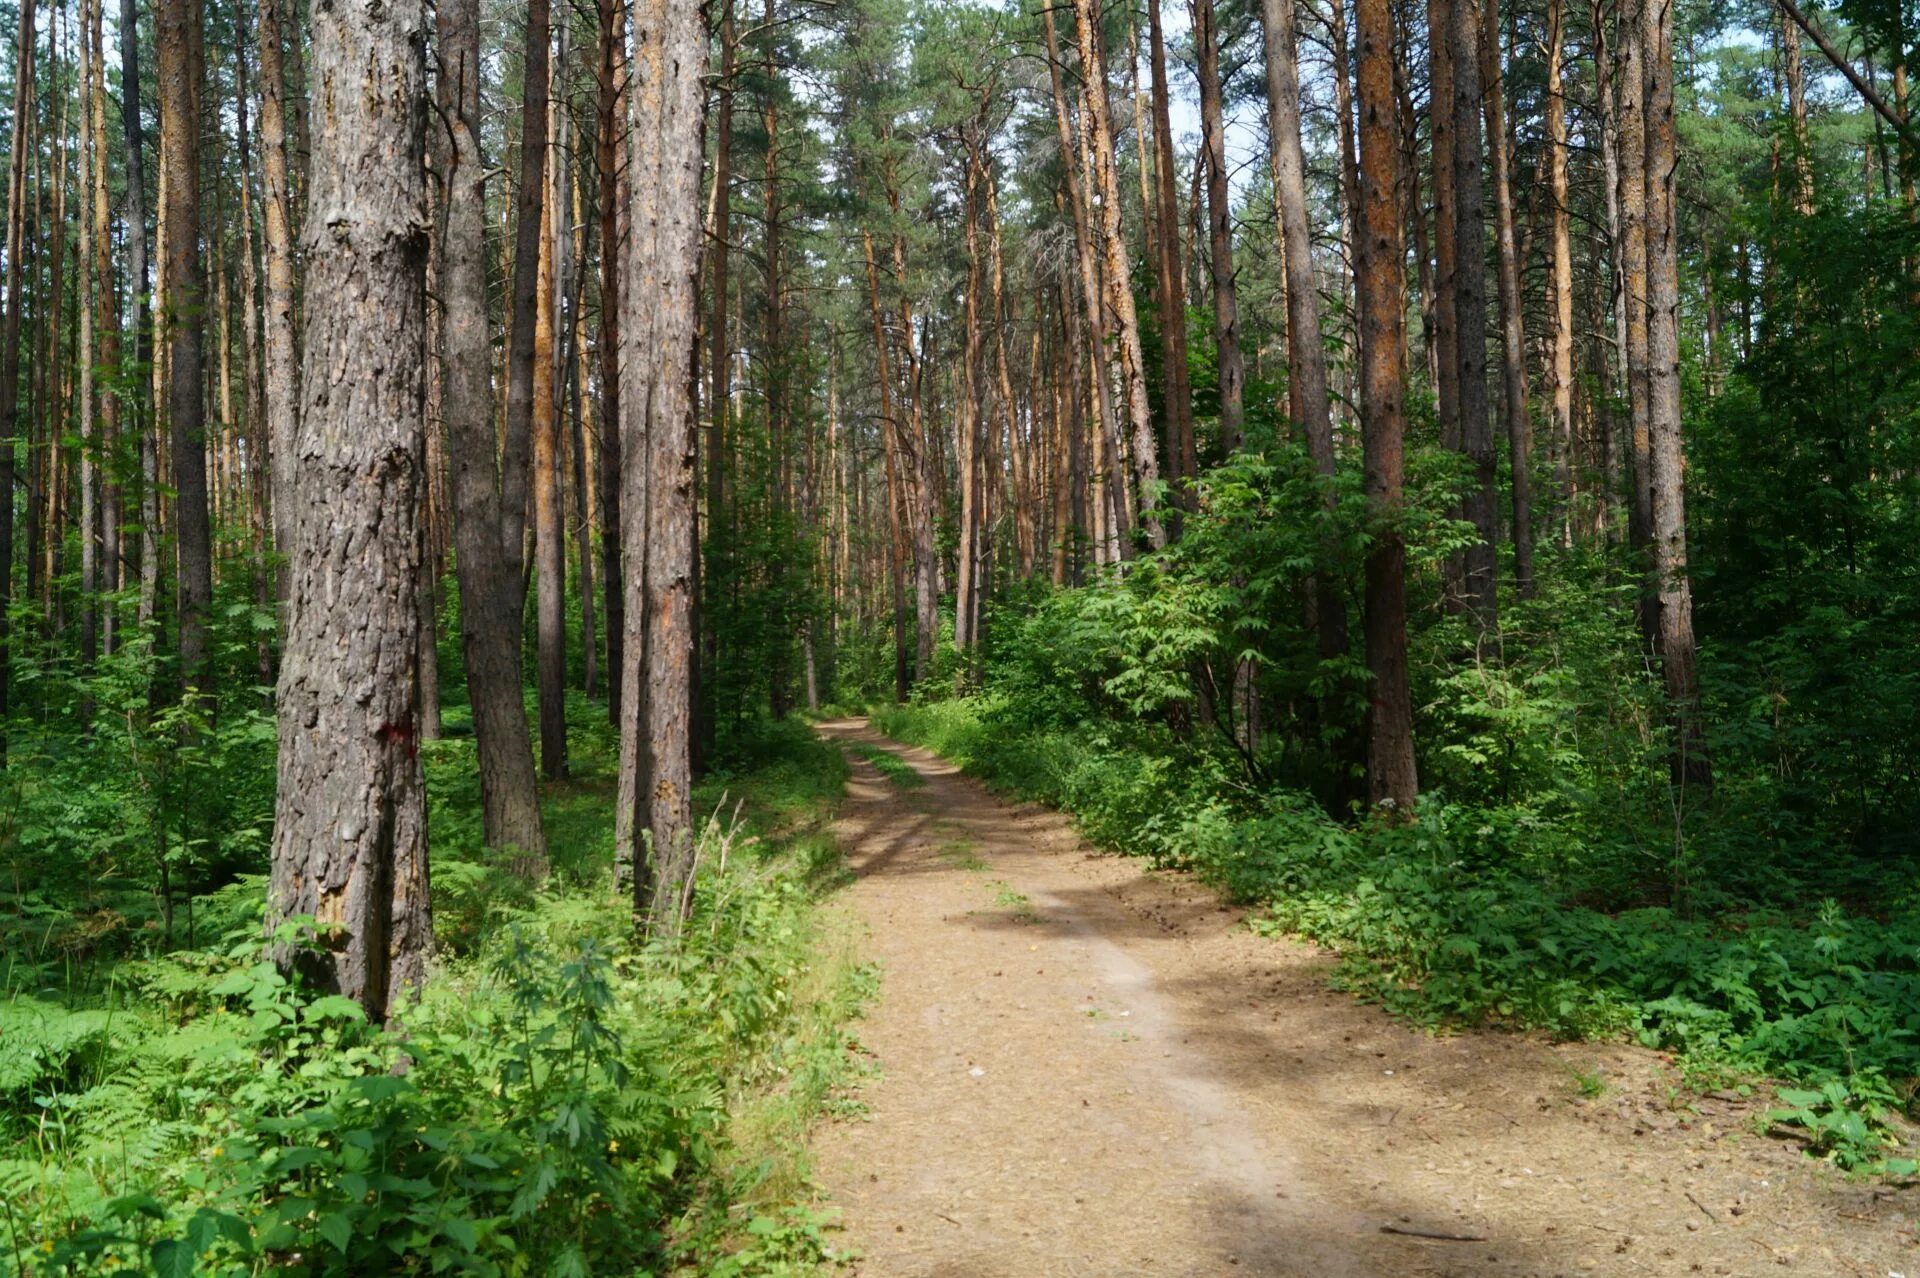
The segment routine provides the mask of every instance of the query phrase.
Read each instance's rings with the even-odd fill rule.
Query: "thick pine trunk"
[[[1363,393],[1364,490],[1378,527],[1366,562],[1366,656],[1371,676],[1368,767],[1371,800],[1409,816],[1418,791],[1414,754],[1406,627],[1405,546],[1395,521],[1403,496],[1404,450],[1404,251],[1400,225],[1399,148],[1394,107],[1392,18],[1387,0],[1357,0],[1360,191],[1358,291]]]
[[[695,868],[691,784],[691,669],[693,658],[694,409],[690,376],[696,326],[700,240],[701,117],[706,33],[697,8],[671,0],[642,0],[635,8],[636,47],[629,162],[633,177],[628,279],[658,282],[646,295],[629,289],[622,332],[629,380],[622,394],[626,549],[629,565],[643,566],[638,578],[630,576],[619,803],[616,813],[616,856],[635,866],[635,916],[656,932],[674,936],[691,906]],[[637,854],[641,827],[651,832],[650,860],[643,870]],[[635,618],[644,619],[641,634],[632,633]]]
[[[293,500],[287,632],[280,683],[278,778],[271,903],[274,920],[308,916],[328,935],[321,949],[285,955],[318,985],[359,1001],[376,1022],[386,1017],[397,992],[421,982],[429,941],[425,800],[415,703],[416,583],[422,549],[420,518],[425,455],[424,354],[427,217],[423,164],[424,18],[419,0],[389,0],[384,6],[318,5],[313,14],[313,72],[327,109],[316,114],[310,211],[317,228],[309,259],[304,391]]]

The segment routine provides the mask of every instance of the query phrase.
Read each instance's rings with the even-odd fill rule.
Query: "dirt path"
[[[953,1278],[1249,1274],[1331,1278],[1378,1275],[1777,1274],[1920,1276],[1911,1201],[1869,1184],[1846,1183],[1756,1129],[1756,1104],[1730,1096],[1673,1099],[1677,1078],[1657,1055],[1616,1046],[1562,1045],[1505,1035],[1426,1036],[1324,987],[1330,960],[1310,946],[1260,939],[1237,925],[1241,916],[1191,879],[1089,851],[1061,815],[1000,800],[935,756],[885,741],[858,719],[821,725],[829,739],[884,748],[909,764],[925,783],[904,787],[859,757],[837,832],[856,878],[845,898],[869,928],[883,994],[858,1030],[880,1073],[862,1092],[869,1118],[826,1126],[816,1144],[817,1175],[842,1214],[860,1275]]]

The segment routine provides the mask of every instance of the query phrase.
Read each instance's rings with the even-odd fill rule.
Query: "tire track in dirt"
[[[1798,1153],[1743,1130],[1751,1105],[1705,1101],[1676,1119],[1657,1056],[1616,1046],[1557,1047],[1511,1035],[1428,1036],[1325,988],[1329,960],[1309,946],[1260,939],[1237,925],[1241,917],[1192,879],[1091,852],[1060,814],[1002,801],[934,756],[885,741],[858,719],[820,725],[827,739],[885,749],[909,764],[926,784],[904,789],[858,757],[836,832],[855,880],[841,898],[871,932],[866,951],[882,968],[882,997],[858,1030],[881,1072],[862,1092],[870,1117],[823,1126],[815,1144],[817,1179],[840,1209],[859,1275],[940,1278],[1254,1274],[1275,1276],[1689,1274],[1920,1272],[1907,1210],[1869,1186],[1822,1182]],[[1610,1082],[1606,1097],[1580,1101],[1574,1072]]]

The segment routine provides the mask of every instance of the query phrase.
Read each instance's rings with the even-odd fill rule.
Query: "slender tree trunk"
[[[1648,418],[1650,438],[1653,566],[1658,594],[1661,660],[1669,708],[1674,719],[1673,774],[1676,783],[1708,787],[1712,781],[1702,721],[1686,538],[1679,339],[1678,233],[1674,180],[1677,165],[1673,54],[1673,10],[1671,4],[1655,0],[1642,6],[1642,30],[1647,85],[1644,176],[1646,185]]]
[[[1395,520],[1403,497],[1404,251],[1400,225],[1399,148],[1394,108],[1392,19],[1387,0],[1357,0],[1361,216],[1358,230],[1365,492],[1377,526],[1366,563],[1366,654],[1372,681],[1370,696],[1368,772],[1371,801],[1409,816],[1418,791],[1413,745],[1406,628],[1405,547]]]
[[[557,206],[546,165],[540,169],[539,239],[532,378],[532,468],[537,597],[536,660],[541,772],[547,780],[559,780],[567,775],[565,696],[566,639],[565,616],[566,575],[562,488],[563,464],[558,400],[555,381],[556,331],[557,220],[564,214]]]
[[[1545,107],[1547,140],[1545,159],[1551,230],[1549,367],[1553,442],[1557,464],[1557,489],[1553,499],[1564,508],[1571,504],[1573,429],[1573,286],[1567,116],[1563,74],[1565,0],[1549,0]],[[1606,385],[1602,394],[1611,396],[1611,386]],[[1611,486],[1603,485],[1600,492],[1609,494]],[[1570,532],[1562,540],[1571,545]]]
[[[264,387],[267,457],[270,466],[275,549],[284,554],[290,543],[289,498],[283,497],[293,477],[293,443],[297,429],[300,393],[293,264],[293,205],[288,156],[285,72],[282,55],[282,0],[259,0],[258,34],[261,86],[261,132],[264,250]],[[286,580],[283,569],[277,594],[284,599]]]
[[[1453,294],[1459,368],[1458,383],[1461,446],[1472,475],[1462,504],[1466,519],[1475,526],[1476,538],[1465,550],[1467,602],[1484,633],[1497,629],[1497,471],[1491,431],[1487,388],[1485,198],[1481,127],[1482,116],[1480,7],[1472,0],[1451,3],[1450,25],[1453,95],[1452,152],[1457,224]]]
[[[690,367],[696,324],[700,223],[701,121],[706,34],[696,7],[671,0],[639,0],[635,7],[636,84],[630,146],[632,206],[629,279],[658,281],[654,290],[628,290],[622,333],[630,382],[622,389],[625,537],[629,565],[643,565],[640,578],[629,577],[628,622],[644,617],[644,630],[627,636],[616,854],[635,866],[635,914],[656,932],[674,936],[691,906],[695,869],[691,785],[690,667],[693,658],[692,605],[694,494],[694,407],[690,393]],[[639,828],[651,831],[651,860],[642,873],[637,852]]]
[[[622,108],[626,63],[625,7],[620,0],[598,0],[599,34],[597,74],[596,159],[600,246],[600,380],[598,476],[600,499],[608,709],[613,723],[619,724],[624,690],[625,594],[622,548],[620,320],[622,309],[622,264],[625,252],[621,169],[625,145],[626,115]],[[716,342],[724,332],[725,270],[717,272],[721,308],[715,323]],[[714,412],[723,416],[727,399],[717,394]],[[717,489],[710,489],[709,502],[718,507]],[[719,440],[715,440],[711,456],[720,456]]]
[[[235,40],[236,108],[236,141],[241,174],[241,275],[247,461],[246,494],[255,604],[264,611],[272,609],[275,597],[271,558],[274,547],[270,519],[270,496],[264,468],[269,451],[258,293],[259,282],[255,251],[249,85],[244,37]],[[256,643],[257,673],[263,688],[273,683],[273,647],[270,633],[262,633]],[[244,23],[244,15],[236,13],[236,21]]]
[[[903,513],[907,500],[900,456],[904,450],[899,437],[902,427],[895,413],[887,337],[879,291],[879,279],[871,232],[861,231],[868,281],[870,317],[873,337],[876,382],[885,465],[889,522],[888,563],[893,613],[895,700],[905,703],[911,690],[906,584],[908,551]]]
[[[1262,15],[1276,208],[1285,272],[1288,366],[1288,407],[1290,419],[1306,442],[1317,473],[1326,481],[1324,502],[1330,515],[1338,500],[1330,481],[1335,473],[1335,453],[1324,342],[1320,330],[1318,282],[1314,273],[1305,179],[1305,160],[1301,137],[1294,0],[1263,0]],[[1345,605],[1337,577],[1329,573],[1315,578],[1315,617],[1321,656],[1330,657],[1346,651]]]
[[[339,936],[320,948],[283,954],[318,984],[360,1002],[375,1021],[386,1018],[398,992],[422,982],[430,939],[425,798],[415,705],[416,581],[423,547],[418,519],[425,454],[424,352],[427,215],[423,166],[424,16],[418,0],[391,0],[383,6],[319,6],[313,13],[313,58],[329,107],[317,116],[311,208],[320,227],[308,265],[305,395],[294,502],[286,645],[280,683],[278,786],[273,855],[272,918],[308,917]]]
[[[1220,427],[1223,447],[1230,453],[1243,443],[1245,376],[1232,249],[1232,198],[1229,188],[1218,42],[1213,0],[1191,0],[1202,120],[1202,146],[1207,156],[1208,222],[1220,404]]]
[[[526,6],[524,92],[521,115],[519,170],[515,198],[515,219],[506,378],[506,415],[501,467],[500,533],[510,571],[506,576],[517,650],[524,606],[526,531],[536,395],[535,387],[545,198],[550,62],[550,0],[530,0]]]
[[[1646,145],[1644,46],[1640,27],[1645,6],[1660,0],[1621,0],[1619,29],[1622,55],[1618,88],[1618,130],[1621,282],[1621,295],[1625,308],[1626,397],[1631,411],[1630,449],[1632,488],[1629,515],[1629,542],[1644,571],[1651,574],[1652,505],[1648,365],[1649,358]],[[1657,597],[1649,575],[1637,611],[1643,633],[1652,641],[1658,637]]]
[[[95,329],[97,305],[94,254],[101,223],[96,218],[96,201],[104,201],[103,174],[97,167],[98,134],[93,126],[96,102],[91,89],[98,69],[98,49],[93,34],[98,22],[98,0],[80,0],[81,64],[78,88],[83,109],[81,136],[82,210],[78,223],[76,262],[79,295],[77,338],[80,494],[80,674],[90,678],[98,653],[98,545],[99,409],[110,397],[96,396],[95,371],[99,359]],[[84,726],[91,726],[93,704],[90,694],[81,700],[80,717]]]
[[[438,0],[438,113],[446,129],[443,218],[441,230],[441,401],[452,461],[455,561],[461,604],[461,633],[476,742],[485,839],[490,847],[514,852],[523,871],[537,874],[544,868],[545,842],[520,670],[519,567],[501,533],[506,497],[497,452],[487,295],[485,184],[488,170],[481,148],[481,74],[478,0]]]
[[[1170,101],[1160,6],[1157,0],[1147,5],[1151,78],[1151,113],[1154,144],[1155,217],[1162,232],[1153,241],[1159,290],[1164,411],[1169,449],[1169,478],[1176,483],[1175,501],[1190,508],[1197,494],[1179,483],[1198,476],[1187,344],[1184,276],[1181,263],[1175,156],[1170,117]]]
[[[1488,148],[1491,155],[1496,224],[1497,282],[1502,324],[1502,412],[1509,446],[1515,586],[1521,597],[1529,597],[1533,591],[1533,538],[1530,483],[1531,423],[1528,408],[1519,252],[1517,248],[1510,167],[1512,159],[1507,134],[1497,0],[1484,0],[1480,37],[1479,64]]]
[[[35,62],[35,0],[22,0],[19,9],[19,34],[13,48],[13,133],[8,170],[8,200],[6,204],[6,309],[0,312],[0,439],[12,439],[19,434],[19,327],[27,252],[27,154],[33,150],[33,66]],[[13,515],[11,506],[0,520],[0,598],[0,763],[5,761],[11,696],[13,683],[12,624],[8,618],[13,599]],[[13,493],[13,443],[0,450],[0,493]]]
[[[199,153],[201,66],[197,54],[198,9],[188,0],[161,0],[156,10],[159,102],[167,204],[162,293],[168,322],[168,423],[173,471],[175,534],[178,557],[177,605],[178,653],[182,680],[203,693],[208,647],[207,627],[212,595],[211,532],[208,508],[202,354],[203,317],[199,231],[200,162]]]

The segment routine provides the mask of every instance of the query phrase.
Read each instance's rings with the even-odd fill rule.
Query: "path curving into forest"
[[[936,756],[885,740],[857,718],[820,724],[822,735],[847,747],[855,771],[835,829],[854,879],[841,898],[869,933],[865,951],[882,967],[881,995],[856,1032],[878,1067],[860,1094],[868,1114],[823,1125],[815,1144],[816,1173],[868,1278],[1107,1278],[1114,1275],[1428,1275],[1721,1274],[1920,1275],[1911,1196],[1838,1178],[1756,1129],[1759,1104],[1730,1094],[1675,1097],[1673,1070],[1657,1055],[1615,1045],[1561,1045],[1505,1034],[1425,1035],[1325,987],[1332,960],[1312,947],[1254,936],[1235,911],[1191,878],[1093,852],[1058,813],[1004,801]],[[875,749],[895,755],[920,779],[903,785],[865,759]]]

